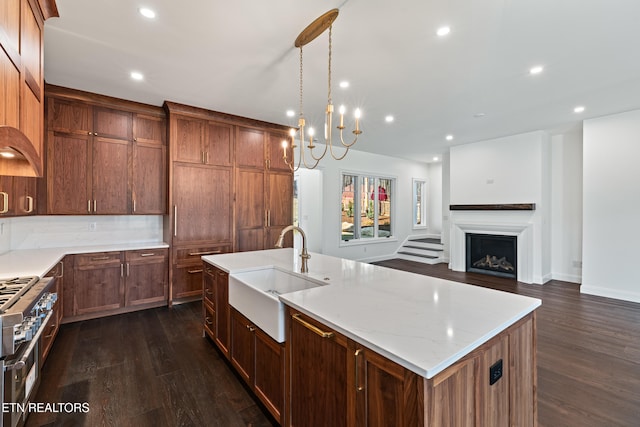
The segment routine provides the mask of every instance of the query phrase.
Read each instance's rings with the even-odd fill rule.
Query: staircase
[[[429,237],[425,238],[408,238],[397,252],[397,258],[429,264],[435,264],[447,262],[447,260],[443,258],[444,251],[444,247],[439,237]]]

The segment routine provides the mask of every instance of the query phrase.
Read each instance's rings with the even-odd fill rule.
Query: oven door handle
[[[23,353],[22,357],[16,362],[5,365],[4,369],[5,371],[18,370],[24,368],[26,362],[38,341],[41,335],[45,328],[45,326],[53,315],[53,310],[48,313],[34,337],[33,337],[25,351]]]

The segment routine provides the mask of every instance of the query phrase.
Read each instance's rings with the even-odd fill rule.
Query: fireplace
[[[466,272],[475,272],[517,279],[517,236],[507,235],[496,235],[488,234],[466,233]]]

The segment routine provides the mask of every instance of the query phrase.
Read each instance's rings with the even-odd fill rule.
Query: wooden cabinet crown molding
[[[54,17],[59,17],[59,14],[56,3],[56,0],[37,0],[40,9],[43,16],[44,20]]]
[[[164,107],[168,114],[177,114],[194,118],[224,122],[235,125],[254,126],[264,130],[275,130],[289,132],[290,126],[281,125],[250,118],[220,112],[197,107],[190,106],[170,101],[164,101]]]
[[[70,88],[48,84],[45,84],[45,97],[63,98],[74,101],[125,111],[139,113],[163,118],[166,117],[165,112],[162,107],[122,99],[99,94],[92,93]]]

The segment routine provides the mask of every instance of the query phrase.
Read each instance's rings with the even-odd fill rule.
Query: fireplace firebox
[[[517,236],[498,235],[466,233],[466,272],[475,272],[510,278],[517,278]]]

